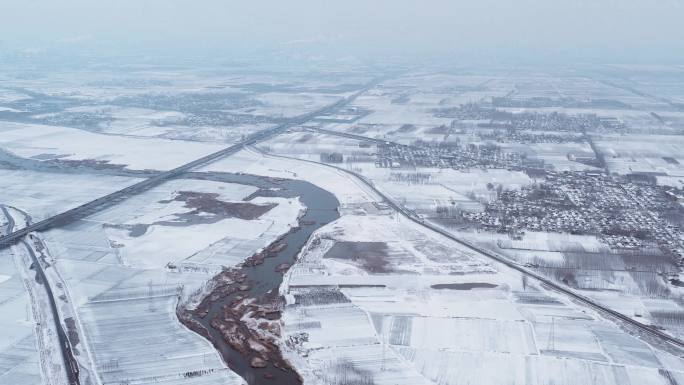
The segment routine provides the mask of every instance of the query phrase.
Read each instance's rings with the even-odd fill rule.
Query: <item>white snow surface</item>
[[[28,158],[45,154],[59,155],[68,160],[90,160],[105,161],[113,165],[122,165],[129,169],[142,170],[146,169],[161,170],[168,170],[219,150],[226,147],[222,144],[179,141],[156,138],[137,138],[98,134],[73,128],[43,125],[2,122],[0,126],[0,147],[18,156]]]
[[[136,178],[117,176],[41,172],[25,170],[0,170],[0,202],[8,206],[12,206],[27,212],[35,222],[75,207],[138,182],[140,179]]]
[[[676,379],[684,374],[684,362],[624,332],[589,309],[580,306],[509,269],[457,244],[373,204],[373,194],[345,174],[306,162],[243,152],[207,167],[212,171],[241,167],[247,172],[305,179],[334,192],[340,198],[342,217],[318,231],[302,252],[298,261],[287,273],[281,291],[288,300],[283,316],[284,332],[282,343],[286,355],[304,378],[306,384],[337,384],[350,382],[384,384],[578,384],[669,384],[664,372]],[[364,266],[364,257],[352,254],[345,258],[325,257],[336,242],[385,242],[384,267],[379,271]],[[460,284],[455,290],[434,286]],[[365,197],[365,202],[347,197]]]
[[[49,230],[44,236],[53,264],[63,278],[81,323],[102,384],[125,382],[204,385],[243,385],[243,380],[228,369],[210,343],[180,324],[175,313],[178,300],[202,290],[219,269],[240,263],[294,226],[303,207],[297,198],[257,197],[248,202],[255,204],[277,203],[275,207],[253,220],[225,218],[208,223],[188,222],[178,226],[162,223],[175,221],[178,217],[192,210],[174,199],[182,190],[216,195],[216,199],[226,202],[241,202],[257,189],[252,186],[203,180],[180,179],[167,182],[66,227]],[[135,224],[151,225],[144,234],[132,234],[120,227]]]

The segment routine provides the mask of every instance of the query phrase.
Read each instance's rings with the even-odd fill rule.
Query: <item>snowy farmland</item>
[[[421,69],[394,71],[356,67],[351,58],[326,68],[313,57],[305,67],[237,62],[159,66],[149,63],[127,68],[107,67],[78,71],[62,69],[40,77],[0,75],[0,231],[4,234],[67,210],[236,143],[261,130],[279,126],[288,128],[230,155],[134,193],[25,238],[0,254],[0,385],[66,385],[69,360],[61,356],[59,327],[65,331],[83,385],[254,385],[291,383],[300,375],[306,385],[479,385],[684,384],[684,363],[679,350],[630,323],[571,299],[554,283],[669,336],[684,338],[682,259],[676,260],[678,227],[684,224],[681,137],[684,119],[676,76],[651,77],[636,69],[577,70]],[[583,199],[603,201],[608,216],[594,228],[569,230],[560,224],[600,212],[604,207],[579,207]],[[543,227],[523,227],[523,217],[537,218],[556,208]],[[47,294],[51,290],[58,306],[54,320]],[[667,239],[648,239],[650,225]],[[507,260],[505,265],[484,254],[484,248]],[[663,214],[649,215],[656,202],[664,207]],[[350,97],[317,115],[307,114]],[[531,277],[535,274],[550,279],[544,285]],[[560,185],[556,190],[544,186],[546,180]],[[618,219],[627,225],[610,227]],[[655,226],[664,217],[669,225]]]
[[[44,236],[51,260],[69,290],[70,302],[61,306],[74,306],[83,333],[80,337],[83,348],[91,352],[93,365],[102,383],[143,382],[174,384],[242,384],[243,380],[228,369],[210,343],[180,324],[176,316],[176,305],[179,299],[200,290],[217,271],[240,263],[296,225],[298,216],[303,208],[297,199],[256,197],[243,200],[256,192],[257,188],[247,185],[201,180],[182,179],[168,182],[64,228],[49,231]],[[257,218],[238,210],[235,214],[216,213],[211,206],[198,206],[198,201],[186,200],[189,190],[203,198],[201,202],[230,207],[246,207],[261,213]]]
[[[443,238],[429,234],[402,218],[346,198],[355,191],[372,203],[373,195],[341,173],[305,162],[244,152],[212,165],[208,169],[219,171],[235,167],[248,167],[248,172],[303,178],[323,186],[333,186],[342,204],[342,218],[318,231],[301,254],[299,260],[287,274],[281,290],[288,300],[283,318],[284,330],[283,342],[288,356],[307,383],[342,384],[352,381],[377,384],[420,383],[462,384],[476,381],[485,384],[546,384],[562,380],[571,385],[579,377],[590,383],[613,384],[668,384],[669,379],[683,376],[684,367],[678,359],[627,334],[592,311],[579,306],[512,271]]]
[[[0,202],[8,206],[27,212],[35,223],[49,216],[55,215],[104,195],[108,194],[133,184],[141,179],[136,178],[117,176],[77,174],[71,173],[63,174],[22,170],[0,170]]]
[[[265,143],[261,148],[273,154],[319,162],[322,154],[334,152],[341,153],[346,161],[337,166],[356,172],[372,180],[384,192],[417,212],[432,215],[438,206],[453,206],[472,211],[480,210],[483,202],[488,202],[496,196],[488,184],[501,185],[505,188],[516,189],[534,182],[527,174],[501,169],[476,169],[464,170],[425,168],[400,169],[379,168],[375,165],[374,148],[361,148],[358,140],[334,137],[330,135],[294,132],[279,136]],[[412,181],[411,176],[421,175],[426,180],[418,182]]]
[[[34,385],[45,384],[40,363],[40,353],[38,347],[38,334],[36,330],[34,315],[24,277],[16,264],[21,259],[15,258],[13,254],[22,252],[20,248],[13,248],[0,251],[0,298],[0,314],[13,315],[9,317],[3,317],[0,323],[0,384],[20,384]]]
[[[598,302],[607,305],[636,320],[666,328],[670,334],[680,336],[683,330],[678,318],[682,311],[677,303],[683,290],[668,282],[666,277],[678,274],[678,269],[670,258],[648,252],[618,251],[610,250],[593,236],[532,232],[526,233],[521,241],[514,240],[508,235],[485,233],[461,232],[459,236],[473,240],[484,247],[510,257],[520,264],[533,266],[545,275],[581,291]],[[446,207],[473,212],[481,211],[486,203],[496,200],[495,186],[513,190],[536,182],[525,173],[499,169],[460,170],[427,168],[401,169],[378,168],[371,161],[359,162],[345,162],[334,166],[353,171],[371,180],[378,189],[423,218],[439,220],[436,209]],[[337,139],[327,135],[312,135],[308,133],[292,133],[269,141],[264,147],[276,154],[316,161],[317,155],[334,149],[348,159],[360,150],[351,139],[342,141],[336,148],[331,144]],[[409,177],[421,175],[421,182]],[[300,140],[307,134],[307,141]]]
[[[606,158],[607,167],[614,173],[625,174],[640,172],[658,174],[669,178],[661,179],[661,183],[673,182],[684,175],[684,167],[680,164],[684,163],[682,156],[684,152],[684,140],[681,136],[663,135],[651,135],[645,136],[631,135],[626,137],[622,136],[600,136],[596,138],[596,145]]]
[[[513,240],[507,235],[465,231],[454,231],[459,237],[469,240],[509,258],[522,265],[532,266],[546,276],[561,282],[566,282],[584,295],[639,321],[660,327],[675,335],[682,335],[682,325],[666,317],[676,317],[681,311],[677,302],[682,293],[681,289],[668,283],[665,278],[668,274],[677,274],[677,268],[670,259],[661,254],[627,250],[619,251],[611,250],[595,237],[578,235],[538,232],[527,232],[522,239]]]
[[[516,273],[492,264],[446,240],[429,236],[403,220],[397,221],[388,216],[372,216],[354,217],[350,215],[320,231],[302,254],[281,289],[290,299],[284,318],[285,330],[284,343],[309,383],[342,384],[348,378],[380,384],[406,383],[477,384],[549,384],[561,378],[571,385],[578,378],[585,378],[589,383],[618,384],[669,383],[661,369],[669,370],[675,377],[683,375],[681,362],[674,368],[665,363],[672,358],[608,324],[595,314],[568,301],[532,282],[527,282]],[[328,250],[337,243],[352,239],[356,242],[371,242],[380,239],[397,239],[397,231],[405,242],[389,247],[394,251],[385,258],[389,268],[379,272],[367,269],[357,260],[330,259]],[[450,251],[445,257],[423,255],[412,243],[423,238]],[[454,252],[463,254],[463,258],[449,258]],[[399,261],[391,255],[403,255]],[[365,231],[358,232],[358,222]]]
[[[112,136],[92,133],[74,128],[20,124],[1,122],[0,127],[0,145],[7,151],[21,157],[28,158],[45,156],[67,160],[78,161],[91,160],[104,162],[115,167],[120,166],[133,170],[167,170],[222,149],[224,145],[207,143],[185,142],[154,138],[132,138]]]

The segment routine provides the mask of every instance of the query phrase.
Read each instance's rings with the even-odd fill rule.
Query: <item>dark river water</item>
[[[222,314],[224,305],[230,304],[236,296],[248,294],[249,297],[258,297],[272,291],[277,292],[283,280],[283,274],[276,271],[278,266],[284,263],[293,264],[297,255],[315,230],[339,218],[339,202],[333,194],[305,181],[275,179],[243,174],[233,174],[219,173],[201,174],[189,174],[190,178],[205,179],[256,186],[261,189],[257,196],[298,197],[306,208],[306,213],[300,220],[300,228],[287,234],[280,240],[288,245],[274,257],[266,258],[262,264],[241,269],[246,274],[251,287],[249,291],[225,296],[212,304],[208,315],[202,318],[194,316],[208,331],[214,345],[222,355],[224,360],[231,369],[247,380],[250,385],[274,384],[281,385],[289,385],[300,384],[299,377],[296,373],[277,368],[270,364],[264,368],[251,368],[250,358],[235,350],[223,340],[220,331],[211,326],[210,321],[216,316]]]

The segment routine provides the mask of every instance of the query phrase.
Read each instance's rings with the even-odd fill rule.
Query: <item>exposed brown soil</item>
[[[211,341],[213,337],[197,318],[204,320],[209,316],[213,307],[225,301],[219,312],[214,312],[214,316],[208,321],[212,328],[219,331],[225,342],[249,361],[250,366],[259,369],[272,365],[276,368],[294,372],[288,362],[284,360],[276,341],[281,335],[281,326],[280,321],[283,302],[276,289],[257,296],[251,295],[251,285],[244,270],[263,263],[265,258],[274,257],[288,245],[278,240],[260,252],[247,259],[239,267],[225,270],[212,279],[213,291],[194,309],[179,309],[179,319],[189,328]],[[290,265],[279,265],[283,274]],[[296,227],[290,231],[297,231]]]
[[[265,258],[272,257],[276,256],[280,251],[284,250],[287,246],[285,242],[276,241],[264,249],[260,252],[253,255],[245,260],[242,265],[246,267],[251,266],[262,264]],[[294,229],[290,231],[294,231]]]
[[[48,162],[60,167],[66,167],[75,168],[82,167],[89,168],[97,170],[122,170],[126,168],[126,165],[122,164],[113,164],[106,160],[85,159],[83,160],[55,159],[53,159],[48,161]]]
[[[76,348],[79,343],[80,343],[80,339],[77,331],[74,319],[70,317],[64,319],[65,324],[67,329],[67,335],[70,342],[75,355],[79,354]]]
[[[350,260],[361,266],[365,270],[372,273],[386,273],[391,271],[388,267],[388,245],[384,242],[354,242],[342,241],[335,243],[331,249],[326,252],[323,258],[330,258]]]
[[[208,213],[225,218],[230,217],[234,217],[246,220],[252,220],[258,218],[278,205],[274,203],[261,205],[245,202],[226,202],[218,199],[219,194],[188,191],[181,191],[172,199],[175,201],[181,201],[185,203],[185,207],[195,209],[190,214]],[[162,203],[168,203],[168,201],[162,201]]]
[[[210,340],[210,335],[201,323],[193,318],[193,314],[203,319],[208,316],[211,306],[216,302],[229,296],[231,300],[210,322],[211,327],[221,332],[224,341],[234,349],[249,359],[252,367],[261,368],[271,363],[276,367],[284,369],[291,369],[288,363],[283,359],[278,346],[275,341],[281,334],[280,323],[282,302],[278,294],[267,294],[256,298],[250,297],[248,292],[250,288],[247,282],[247,276],[239,269],[231,269],[223,272],[213,279],[218,283],[209,296],[205,298],[195,310],[181,310],[180,319],[186,326]],[[251,328],[245,320],[249,318],[253,319],[257,330]]]
[[[426,133],[433,134],[441,135],[446,134],[449,132],[449,128],[444,125],[439,126],[433,127],[425,131]]]
[[[180,201],[185,202],[185,207],[194,209],[192,211],[184,213],[175,214],[172,220],[157,221],[149,224],[142,223],[134,224],[103,224],[103,227],[110,228],[124,229],[128,231],[128,235],[132,237],[139,237],[145,234],[150,226],[155,225],[178,227],[202,224],[212,224],[227,218],[237,218],[245,220],[253,220],[258,218],[269,211],[277,205],[276,203],[262,204],[262,205],[245,202],[226,202],[218,199],[219,194],[188,191],[180,191],[172,200],[163,200],[158,203],[168,203],[175,201]]]
[[[221,174],[224,181],[254,185],[260,189],[254,196],[298,197],[306,207],[315,207],[317,210],[305,210],[299,217],[301,227],[292,229],[269,247],[234,268],[225,270],[213,278],[210,284],[210,293],[204,297],[195,309],[178,308],[178,316],[182,323],[211,341],[229,367],[252,385],[276,384],[281,385],[301,385],[302,379],[282,356],[277,343],[281,341],[281,311],[284,305],[283,299],[279,294],[279,288],[283,280],[282,272],[287,270],[286,264],[291,264],[316,229],[339,218],[339,201],[330,193],[306,182],[258,177],[241,174],[237,175]],[[218,196],[207,196],[198,198],[196,194],[185,193],[178,197],[190,207],[195,206],[195,211],[207,209],[203,198],[216,201]],[[202,213],[199,218],[216,217]]]
[[[276,268],[276,271],[280,273],[284,273],[292,266],[288,263],[281,263],[283,264],[279,264]]]
[[[499,285],[488,283],[481,283],[476,282],[472,283],[459,283],[443,284],[439,284],[431,285],[431,288],[436,289],[464,290],[479,289],[484,289],[495,288]]]
[[[308,133],[305,134],[299,137],[296,141],[296,142],[301,143],[305,143],[309,141],[313,136],[312,134]]]

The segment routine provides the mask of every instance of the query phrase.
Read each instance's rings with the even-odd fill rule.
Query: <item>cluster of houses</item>
[[[400,145],[393,143],[378,145],[376,166],[383,168],[410,168],[423,167],[442,168],[465,169],[478,167],[483,168],[502,168],[519,170],[523,168],[524,159],[520,154],[504,151],[496,145],[482,145],[470,144],[463,146],[453,143],[446,144],[420,143],[410,146]]]
[[[666,219],[674,214],[682,215],[681,203],[678,199],[682,193],[670,187],[633,183],[620,177],[591,172],[548,172],[545,180],[541,183],[524,187],[518,190],[502,190],[495,200],[486,204],[484,212],[461,212],[464,221],[486,230],[514,234],[519,234],[525,230],[597,235],[610,246],[617,249],[638,249],[656,246],[666,253],[681,261],[684,241],[680,227]]]

